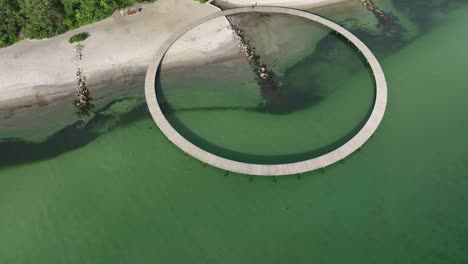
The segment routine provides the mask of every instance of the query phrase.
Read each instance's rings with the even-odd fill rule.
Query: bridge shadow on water
[[[122,98],[113,101],[104,106],[93,114],[95,115],[87,122],[79,120],[65,127],[54,133],[42,141],[37,142],[29,141],[19,138],[7,138],[1,139],[0,146],[0,170],[9,167],[21,164],[50,159],[85,146],[93,141],[98,139],[101,135],[112,131],[118,127],[126,126],[137,121],[148,117],[148,112],[147,107],[143,100],[128,112],[121,114],[112,115],[104,113],[113,105],[132,98]]]
[[[344,133],[342,137],[331,143],[323,146],[319,148],[308,151],[291,154],[279,155],[260,155],[243,152],[235,151],[213,143],[200,136],[188,127],[179,119],[175,113],[180,112],[186,112],[190,111],[195,112],[224,111],[245,111],[256,112],[273,115],[285,115],[290,114],[296,111],[312,107],[325,97],[313,94],[317,90],[311,89],[312,94],[305,94],[301,91],[296,94],[286,94],[285,98],[288,103],[278,108],[274,109],[272,105],[266,104],[260,104],[256,107],[210,107],[188,108],[180,108],[174,109],[168,102],[163,91],[161,81],[161,72],[159,68],[157,73],[155,86],[158,102],[164,115],[173,128],[186,139],[195,145],[204,150],[213,154],[229,159],[242,162],[260,164],[273,164],[292,163],[302,161],[320,156],[336,149],[344,144],[357,134],[367,121],[373,109],[373,103],[364,116],[356,124],[350,131]],[[347,39],[339,34],[331,33],[329,37],[338,38],[350,48],[356,51],[356,47],[352,44],[347,42]],[[362,64],[372,79],[372,70],[368,67],[367,62],[363,56],[359,54],[359,60],[358,64]],[[299,68],[301,63],[310,63],[310,61],[317,63],[322,61],[326,58],[319,57],[307,58],[299,62]],[[325,37],[319,45],[318,51],[329,48],[329,38]],[[300,99],[299,104],[295,104],[296,98]]]
[[[136,121],[148,118],[147,106],[143,101],[128,112],[116,115],[104,114],[112,105],[130,99],[123,98],[113,101],[97,110],[94,115],[88,122],[78,121],[63,128],[40,142],[33,142],[18,138],[1,139],[0,146],[0,170],[12,166],[50,159],[82,147],[99,138],[103,134],[113,131],[115,128],[128,125]],[[332,143],[318,149],[287,155],[256,155],[230,150],[210,142],[196,134],[175,117],[174,112],[189,111],[248,111],[278,115],[286,115],[305,108],[312,107],[325,97],[314,94],[302,94],[298,92],[294,94],[286,94],[287,102],[295,102],[295,104],[289,104],[282,108],[272,109],[270,105],[260,104],[256,107],[247,108],[243,107],[216,107],[171,109],[167,103],[161,90],[160,78],[157,78],[157,90],[159,103],[170,123],[181,135],[194,144],[214,154],[234,160],[262,164],[291,163],[319,156],[337,148],[354,136],[360,130],[367,120],[371,112],[371,107],[368,112],[353,129],[349,131],[341,138]],[[318,50],[331,49],[326,36],[319,44]],[[306,58],[300,63],[317,62],[326,59],[317,55],[313,55],[317,57]],[[354,49],[356,48],[340,35],[334,37],[341,38],[343,43]],[[362,64],[366,64],[365,59],[361,56]],[[372,72],[368,66],[369,76]]]

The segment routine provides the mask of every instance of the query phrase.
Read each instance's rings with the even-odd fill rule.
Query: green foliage
[[[13,43],[17,40],[21,27],[21,18],[19,15],[19,7],[16,1],[8,0],[0,0],[0,47],[4,47],[9,45]]]
[[[138,2],[154,2],[155,0],[140,1],[134,0],[60,0],[63,6],[66,19],[65,20],[66,25],[70,28],[75,28],[97,21],[101,20],[109,16],[117,9],[127,7],[132,5]]]
[[[73,43],[82,41],[88,38],[91,35],[87,32],[82,32],[84,33],[80,33],[73,36],[69,39],[69,43]]]
[[[102,19],[110,15],[114,11],[116,7],[112,1],[106,0],[99,1],[93,0],[61,0],[64,8],[66,18],[65,22],[69,28],[76,28]]]
[[[155,0],[75,0],[0,0],[0,47],[7,46],[17,41],[19,33],[22,31],[27,38],[36,39],[47,38],[81,26],[101,20],[111,15],[117,9],[128,7],[138,2],[154,2]]]
[[[17,0],[20,8],[20,14],[24,19],[24,23],[22,31],[26,37],[31,38],[38,38],[36,39],[47,38],[64,32],[68,29],[64,23],[63,9],[61,3],[57,0]]]

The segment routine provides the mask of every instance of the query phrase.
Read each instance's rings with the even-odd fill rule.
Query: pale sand
[[[69,37],[80,32],[89,32],[91,36],[83,42],[83,68],[89,82],[109,81],[123,74],[129,74],[133,71],[144,71],[149,61],[156,52],[161,44],[174,32],[190,23],[220,10],[212,5],[204,5],[192,0],[159,0],[153,4],[142,5],[143,9],[142,13],[131,16],[122,17],[118,12],[111,17],[102,21],[53,38],[42,40],[26,40],[9,47],[0,49],[0,108],[10,107],[16,105],[34,104],[41,100],[50,101],[73,93],[76,67],[73,46],[67,42]],[[231,31],[227,29],[228,22],[218,20],[204,25],[203,37],[192,34],[186,34],[171,50],[173,61],[167,61],[168,65],[200,60],[201,54],[213,52],[214,56],[228,55],[238,51],[237,45],[233,40]],[[201,37],[209,39],[206,45],[191,46],[192,39]],[[190,46],[190,52],[185,48]]]
[[[304,9],[308,9],[326,5],[349,1],[351,0],[214,0],[215,4],[223,8],[229,8],[251,6],[256,4],[259,6],[275,6],[295,8]]]
[[[142,13],[131,16],[122,17],[117,11],[112,17],[53,38],[42,40],[25,40],[6,48],[0,49],[0,110],[42,103],[49,103],[60,98],[69,97],[74,92],[75,70],[75,59],[72,45],[68,43],[69,37],[81,32],[88,32],[92,35],[84,42],[82,66],[90,84],[100,83],[99,87],[109,87],[102,83],[109,84],[123,76],[130,76],[143,73],[149,62],[160,46],[172,33],[194,21],[218,11],[217,7],[208,4],[204,5],[192,0],[159,0],[155,3],[143,5]],[[196,28],[187,34],[170,49],[171,58],[165,61],[165,66],[179,66],[185,64],[205,63],[209,60],[218,60],[234,56],[239,50],[230,30],[226,29],[229,23],[223,18],[203,24],[203,32]],[[273,4],[297,7],[308,7],[337,2],[339,0],[256,0],[265,4]],[[242,3],[242,0],[228,0],[233,3]],[[201,37],[206,41],[198,41]]]

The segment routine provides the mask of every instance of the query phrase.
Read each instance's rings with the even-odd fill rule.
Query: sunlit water
[[[284,163],[300,161],[321,155],[338,147],[355,135],[366,121],[374,102],[375,90],[374,83],[364,59],[344,40],[315,22],[288,15],[261,14],[263,15],[242,15],[230,19],[241,18],[245,22],[240,25],[245,31],[246,39],[250,40],[266,69],[273,70],[278,80],[277,88],[264,91],[255,80],[256,76],[243,53],[234,61],[212,63],[200,66],[186,67],[179,70],[165,70],[163,60],[163,69],[160,73],[158,96],[159,102],[166,117],[181,135],[205,150],[227,158],[250,163]],[[281,39],[280,29],[289,29],[286,40]],[[263,32],[267,37],[257,38]]]
[[[165,139],[146,111],[143,96],[143,86],[137,99],[122,100],[103,109],[94,120],[79,127],[72,126],[44,141],[33,143],[10,140],[0,146],[0,263],[311,263],[468,263],[468,257],[468,153],[466,135],[468,128],[468,76],[468,36],[465,32],[468,24],[468,9],[466,5],[451,7],[456,1],[447,1],[451,5],[429,6],[427,1],[398,1],[403,7],[411,5],[411,17],[402,8],[394,10],[390,1],[374,1],[382,7],[394,12],[408,31],[398,41],[381,33],[369,34],[361,29],[375,29],[375,17],[356,3],[341,11],[330,6],[316,11],[350,28],[374,50],[385,71],[389,86],[389,104],[383,123],[371,141],[360,151],[338,164],[319,172],[304,174],[300,180],[296,177],[279,178],[277,184],[271,178],[252,178],[231,174],[225,178],[223,171],[208,167],[189,157]],[[53,124],[59,119],[43,119]]]

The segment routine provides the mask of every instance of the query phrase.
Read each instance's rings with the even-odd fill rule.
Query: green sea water
[[[262,63],[277,76],[278,82],[273,88],[262,88],[255,79],[255,75],[244,54],[239,54],[236,60],[182,68],[175,71],[165,69],[165,60],[170,58],[171,53],[162,62],[162,70],[159,74],[158,100],[167,119],[180,134],[201,148],[223,157],[249,163],[277,164],[301,161],[324,154],[340,146],[353,137],[365,123],[374,104],[375,90],[373,78],[365,61],[352,45],[321,25],[306,19],[289,15],[261,14],[263,15],[244,15],[230,19],[242,17],[245,24],[240,24],[248,41],[252,40],[250,45],[256,49]],[[289,33],[281,38],[281,29],[289,29]],[[267,36],[255,38],[263,32]]]
[[[250,178],[244,175],[229,174],[226,178],[222,171],[202,164],[189,157],[166,140],[147,113],[142,98],[119,101],[109,106],[92,121],[77,128],[73,126],[46,141],[33,143],[9,142],[0,144],[0,263],[317,263],[468,263],[468,152],[466,136],[468,129],[468,51],[468,35],[465,27],[468,23],[468,6],[462,5],[442,12],[432,12],[433,19],[423,22],[417,15],[394,11],[406,28],[412,28],[407,36],[418,36],[403,45],[396,42],[387,43],[384,37],[354,30],[377,55],[386,74],[389,88],[389,103],[383,123],[374,136],[361,150],[344,161],[319,172],[314,172],[298,177],[280,177],[276,183],[270,178]],[[323,8],[317,11],[343,24],[369,26],[373,17],[363,10],[351,5],[349,13]],[[374,1],[390,9],[395,7],[384,1]],[[347,14],[352,14],[355,21],[346,21]]]

